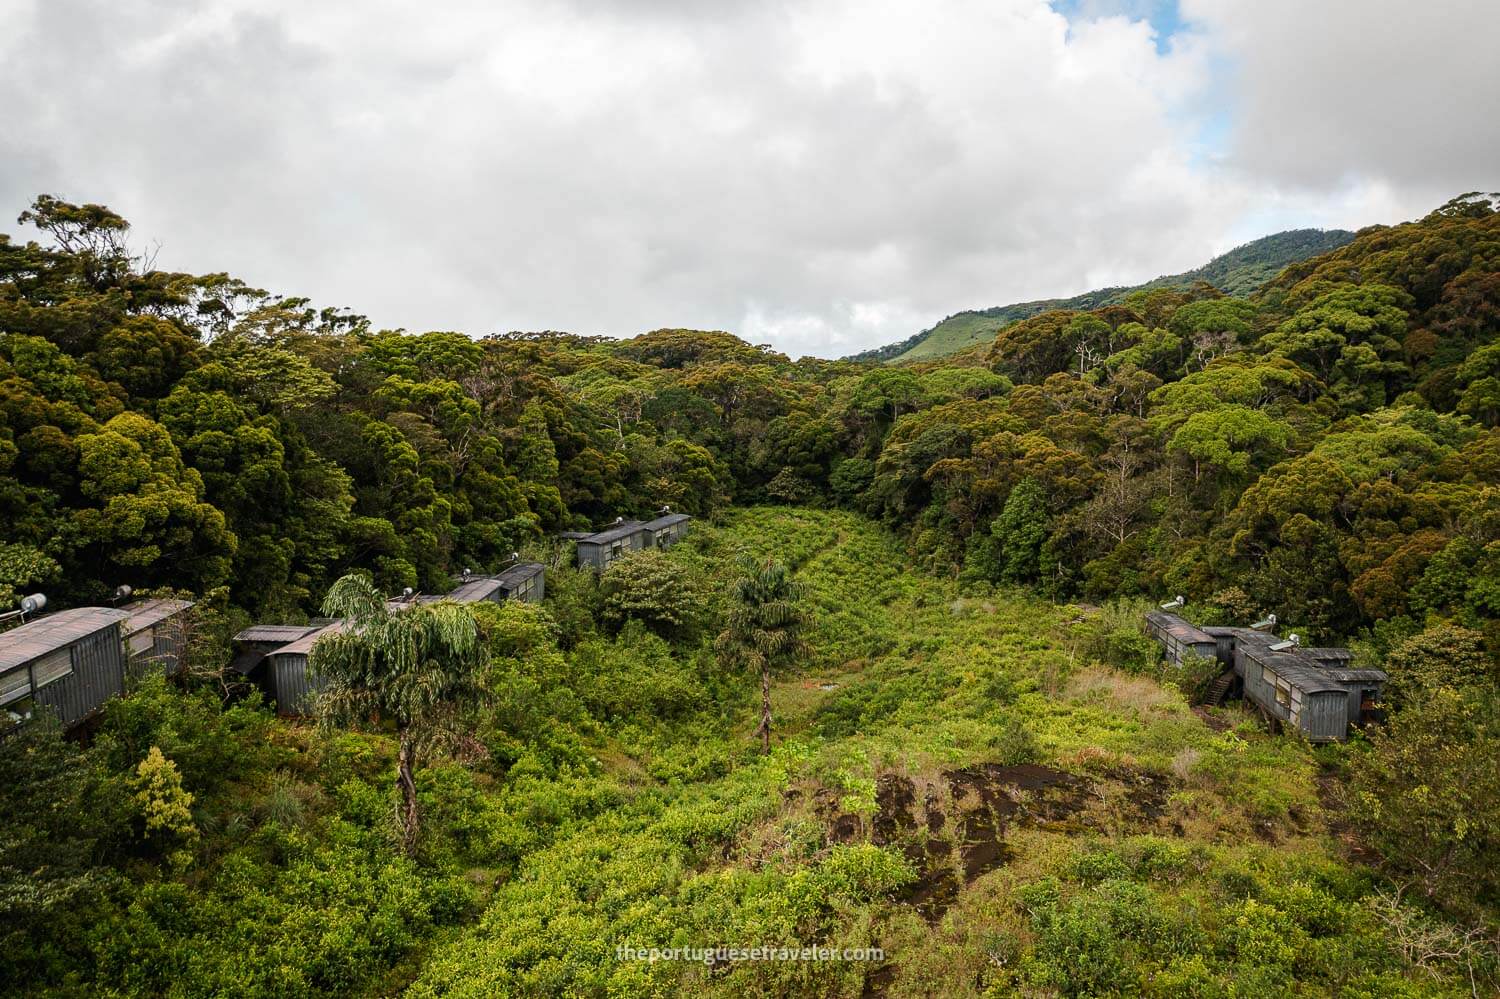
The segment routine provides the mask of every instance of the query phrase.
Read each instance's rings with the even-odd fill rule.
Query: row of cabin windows
[[[537,578],[534,574],[522,581],[509,591],[509,597],[524,599],[535,593]]]
[[[1290,707],[1292,690],[1290,682],[1275,673],[1265,670],[1260,663],[1252,661],[1246,666],[1246,682],[1263,683],[1274,687],[1275,698],[1278,704],[1284,707]]]
[[[0,705],[7,705],[30,696],[34,689],[38,690],[72,673],[73,669],[70,649],[64,648],[47,654],[24,667],[7,673],[0,677]]]

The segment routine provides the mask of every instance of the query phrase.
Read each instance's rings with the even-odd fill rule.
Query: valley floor
[[[1055,607],[1013,591],[962,595],[957,584],[912,571],[893,536],[849,513],[752,508],[700,532],[675,555],[712,576],[744,550],[794,564],[817,609],[813,662],[775,687],[776,741],[768,758],[754,753],[748,679],[715,710],[688,712],[653,733],[638,722],[615,727],[592,747],[601,767],[576,782],[594,802],[559,822],[492,888],[479,921],[425,955],[410,987],[413,995],[1111,995],[1434,995],[1449,986],[1407,963],[1387,935],[1378,883],[1368,869],[1347,859],[1318,779],[1339,753],[1264,733],[1247,713],[1196,714],[1173,688],[1091,663],[1085,653],[1095,608]],[[877,951],[877,960],[649,961],[616,950],[762,946]]]

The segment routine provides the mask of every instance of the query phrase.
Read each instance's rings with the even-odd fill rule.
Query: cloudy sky
[[[0,0],[0,232],[38,192],[106,203],[133,221],[138,242],[160,241],[159,266],[200,272],[226,270],[262,288],[356,309],[383,326],[489,332],[554,329],[625,336],[663,326],[726,329],[795,354],[836,356],[903,338],[960,309],[1066,294],[1190,268],[1247,239],[1292,226],[1353,227],[1417,217],[1461,191],[1499,188],[1500,5],[1490,0],[1058,0],[427,0]]]

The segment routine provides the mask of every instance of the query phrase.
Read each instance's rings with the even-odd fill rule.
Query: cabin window
[[[129,639],[129,648],[132,656],[148,652],[153,648],[154,638],[152,629],[147,628],[132,634]]]
[[[36,689],[39,689],[72,673],[72,664],[70,650],[65,648],[50,653],[34,662],[32,666]]]
[[[1284,679],[1278,676],[1275,681],[1276,699],[1278,704],[1284,707],[1289,707],[1291,699],[1291,685]]]
[[[29,671],[25,667],[0,675],[0,705],[4,705],[29,696],[31,691],[31,681]]]
[[[623,542],[616,541],[610,546],[609,556],[611,560],[618,558],[623,554],[624,549]]]

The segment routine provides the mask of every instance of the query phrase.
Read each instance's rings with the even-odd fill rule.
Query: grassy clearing
[[[1405,966],[1372,913],[1370,876],[1336,859],[1317,794],[1313,752],[1294,740],[1268,736],[1243,717],[1216,733],[1172,689],[1092,663],[1082,653],[1088,612],[1005,592],[960,592],[958,584],[910,572],[893,537],[851,514],[753,508],[697,533],[674,557],[709,576],[723,577],[739,552],[776,556],[795,566],[817,609],[813,662],[775,687],[776,747],[768,758],[753,752],[748,699],[735,700],[731,678],[715,679],[704,701],[663,734],[638,724],[597,731],[587,748],[589,805],[558,805],[542,824],[550,831],[515,849],[479,923],[432,951],[411,989],[415,995],[1108,995],[1214,996],[1250,994],[1384,996],[1441,994],[1449,985]],[[883,947],[885,962],[642,963],[616,960],[615,947],[758,945]]]

